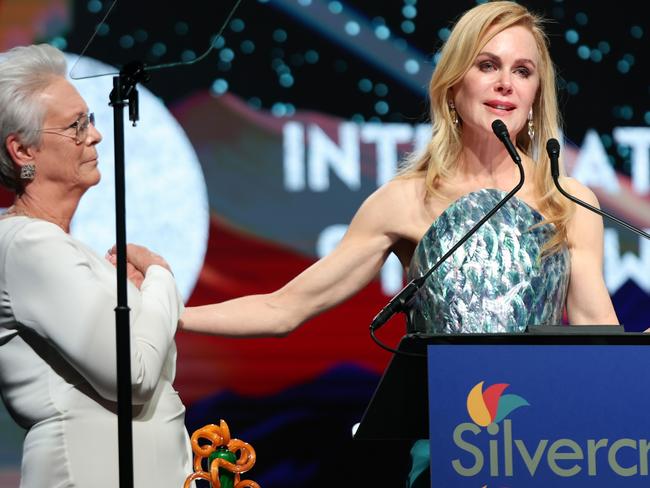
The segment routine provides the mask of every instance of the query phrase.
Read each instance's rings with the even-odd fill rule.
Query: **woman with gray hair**
[[[16,192],[15,202],[0,219],[0,391],[11,416],[27,431],[24,443],[21,488],[71,486],[109,488],[118,487],[116,394],[115,307],[115,268],[106,260],[69,235],[71,219],[84,192],[100,181],[96,145],[102,140],[86,103],[65,77],[66,64],[62,53],[49,45],[14,48],[0,56],[0,184]],[[133,412],[134,486],[180,487],[192,471],[189,441],[184,425],[184,408],[173,386],[176,352],[173,338],[184,306],[167,263],[159,256],[139,246],[130,246],[129,302],[131,309],[131,348]]]

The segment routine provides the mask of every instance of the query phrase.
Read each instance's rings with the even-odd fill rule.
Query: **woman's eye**
[[[520,67],[522,68],[517,68],[515,71],[520,75],[525,78],[529,77],[530,75],[531,74],[529,69],[524,67]]]
[[[479,64],[479,68],[483,71],[490,71],[496,68],[493,62],[489,61],[484,61],[480,63]]]

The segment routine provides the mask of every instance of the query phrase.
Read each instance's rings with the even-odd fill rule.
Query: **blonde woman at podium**
[[[520,191],[510,200],[427,280],[408,321],[411,330],[435,333],[523,332],[527,326],[561,323],[564,309],[571,324],[614,324],[618,321],[602,277],[603,249],[603,219],[570,202],[555,189],[545,148],[547,139],[560,137],[554,69],[541,25],[542,20],[517,3],[497,0],[474,7],[460,18],[443,48],[429,87],[433,132],[425,151],[411,158],[397,177],[377,190],[362,204],[337,248],[275,292],[239,298],[221,303],[187,308],[181,319],[185,330],[230,335],[280,335],[288,333],[312,317],[348,299],[375,277],[389,254],[396,253],[410,279],[421,275],[519,182],[519,171],[501,142],[490,127],[497,118],[504,122],[521,157],[526,179]],[[572,194],[597,206],[595,194],[575,180],[563,177],[563,184]]]
[[[619,323],[602,277],[603,253],[603,225],[600,217],[570,202],[554,188],[545,142],[560,135],[554,68],[540,18],[515,2],[497,1],[481,4],[467,11],[457,22],[443,48],[429,87],[432,135],[425,151],[408,159],[398,176],[369,196],[357,212],[338,247],[275,292],[238,298],[220,303],[186,308],[179,325],[184,330],[230,336],[285,335],[316,315],[348,299],[375,278],[390,252],[399,258],[410,280],[424,274],[519,182],[519,171],[502,142],[495,136],[491,123],[500,118],[521,158],[526,179],[521,189],[426,280],[409,314],[409,331],[431,333],[469,333],[522,332],[529,326],[561,323],[565,312],[571,325]],[[563,185],[571,194],[597,207],[596,195],[576,181],[563,176]],[[416,444],[411,484],[427,463],[426,444]],[[141,260],[144,250],[129,245],[128,254],[132,264]]]
[[[460,17],[444,47],[429,86],[433,132],[425,152],[411,158],[397,177],[376,191],[360,207],[338,247],[274,293],[239,298],[222,303],[186,309],[181,322],[185,330],[232,335],[286,334],[313,316],[346,300],[373,279],[391,251],[399,257],[409,278],[421,276],[519,182],[519,170],[490,126],[497,119],[503,120],[520,155],[526,177],[523,188],[427,279],[409,315],[409,330],[431,333],[467,333],[522,332],[529,326],[561,323],[565,310],[570,324],[618,324],[603,278],[603,223],[600,217],[570,202],[555,189],[545,148],[548,139],[560,136],[554,69],[540,18],[515,2],[495,1],[476,6]],[[593,205],[599,204],[591,191],[573,179],[562,177],[563,185],[569,192]],[[410,481],[414,482],[420,465],[427,466],[427,445],[415,447],[414,471]]]

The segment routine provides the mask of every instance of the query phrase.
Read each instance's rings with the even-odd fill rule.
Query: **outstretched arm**
[[[333,252],[312,265],[280,289],[271,293],[247,296],[215,304],[195,307],[187,307],[181,319],[181,326],[183,330],[230,336],[254,336],[285,335],[310,318],[332,307],[353,295],[375,277],[399,236],[400,220],[397,209],[403,208],[403,182],[392,182],[378,190],[365,201],[353,219],[343,239]]]

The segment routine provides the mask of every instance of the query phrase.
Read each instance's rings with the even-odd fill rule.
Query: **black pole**
[[[129,104],[129,119],[135,124],[138,119],[138,93],[135,85],[141,81],[148,81],[149,77],[142,63],[135,62],[127,64],[121,71],[120,75],[113,78],[113,89],[110,95],[110,104],[113,108],[114,120],[115,182],[117,277],[116,336],[118,434],[119,488],[133,488],[132,394],[130,340],[130,322],[127,291],[126,254],[125,157],[124,130],[124,106]]]
[[[125,101],[122,75],[113,78],[113,90],[111,95],[114,117],[115,182],[116,236],[117,266],[117,305],[115,309],[116,317],[116,352],[117,376],[119,484],[120,488],[133,488],[132,409],[132,395],[130,353],[130,329],[126,274],[126,236],[125,213],[125,161],[124,138],[124,111]]]

